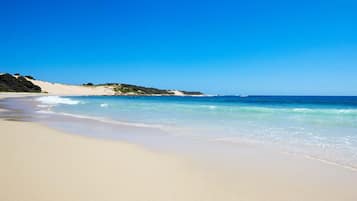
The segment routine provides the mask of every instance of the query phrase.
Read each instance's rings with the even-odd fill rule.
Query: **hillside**
[[[173,90],[169,90],[153,88],[127,84],[118,84],[114,86],[114,90],[117,96],[118,95],[163,95],[174,96],[195,95],[203,95],[203,93],[199,92],[192,92]]]
[[[41,87],[32,83],[31,81],[27,80],[27,78],[23,76],[12,76],[11,74],[5,73],[7,74],[1,74],[0,77],[0,92],[41,92]]]

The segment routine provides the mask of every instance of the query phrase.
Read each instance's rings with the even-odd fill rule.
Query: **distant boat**
[[[240,95],[238,96],[244,98],[249,96],[250,95],[246,95],[242,94],[244,95]]]

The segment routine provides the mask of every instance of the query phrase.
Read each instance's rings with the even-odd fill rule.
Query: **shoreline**
[[[41,109],[41,111],[38,111],[53,117],[55,116],[54,121],[63,123],[70,122],[75,122],[79,119],[77,124],[73,123],[72,127],[76,127],[76,129],[68,130],[70,129],[62,129],[67,125],[57,126],[49,125],[46,123],[40,122],[47,126],[54,127],[63,131],[75,134],[81,133],[81,135],[88,136],[88,131],[90,132],[92,137],[97,137],[102,138],[102,137],[94,134],[96,129],[92,125],[94,124],[98,126],[105,124],[105,127],[115,125],[118,127],[112,129],[122,131],[131,128],[135,128],[142,129],[138,132],[151,136],[139,141],[131,138],[119,138],[113,137],[120,133],[116,133],[110,137],[103,137],[111,140],[127,141],[131,143],[139,144],[145,146],[149,145],[144,141],[158,141],[153,148],[160,147],[160,143],[166,143],[161,139],[165,136],[161,136],[152,140],[155,134],[154,132],[149,132],[149,129],[157,129],[156,132],[165,135],[171,135],[173,134],[171,129],[180,129],[181,127],[172,127],[164,124],[156,123],[148,123],[138,122],[134,120],[129,121],[124,119],[120,120],[111,118],[107,118],[104,116],[90,116],[90,115],[61,112],[56,112],[51,110],[47,112]],[[341,167],[353,171],[357,171],[356,163],[350,163],[340,160],[334,160],[334,158],[328,158],[309,151],[302,152],[300,151],[294,151],[280,145],[263,143],[258,141],[252,141],[244,138],[231,140],[224,137],[218,137],[213,139],[201,139],[200,144],[205,143],[205,144],[210,143],[211,147],[218,147],[214,145],[221,143],[223,146],[230,144],[238,146],[245,144],[249,146],[259,146],[256,148],[262,148],[261,146],[277,152],[285,154],[296,155],[311,160],[315,160],[330,165]],[[86,124],[90,127],[92,127],[91,131],[87,130],[84,132],[77,127],[78,123]],[[167,144],[178,144],[172,140]],[[181,145],[179,152],[182,151],[184,146]],[[142,138],[143,136],[132,137],[135,138]],[[126,133],[127,137],[132,134]],[[186,143],[191,140],[188,140],[183,143]],[[178,137],[176,140],[181,141]],[[169,149],[161,151],[165,152]],[[56,125],[62,124],[60,123]]]
[[[10,121],[0,120],[0,130],[5,131],[0,134],[0,155],[1,175],[4,179],[0,180],[0,200],[21,200],[166,200],[257,200],[309,200],[313,201],[344,200],[357,200],[357,192],[353,189],[357,184],[357,173],[338,167],[293,156],[276,155],[262,152],[254,147],[241,147],[239,153],[233,156],[227,155],[220,159],[220,163],[208,156],[190,157],[147,149],[143,146],[120,141],[100,139],[70,134],[60,131],[32,122]],[[10,97],[20,97],[34,94],[15,94]],[[9,97],[0,93],[0,98]]]

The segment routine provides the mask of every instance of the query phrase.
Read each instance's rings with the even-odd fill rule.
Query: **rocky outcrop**
[[[25,77],[21,76],[17,76],[17,77],[10,75],[12,74],[5,73],[7,74],[1,74],[0,77],[0,91],[3,92],[41,92],[41,88],[39,86],[35,85],[30,81],[25,78]]]

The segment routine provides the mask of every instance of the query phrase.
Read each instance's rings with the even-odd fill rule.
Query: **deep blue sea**
[[[68,115],[79,118],[86,118],[131,126],[155,128],[177,136],[234,144],[244,143],[276,147],[287,152],[306,155],[331,162],[353,167],[357,167],[357,97],[287,96],[250,96],[246,97],[230,96],[196,97],[166,97],[162,96],[154,97],[145,96],[141,97],[102,96],[66,97],[49,96],[36,98],[39,112],[52,112],[57,114]]]

